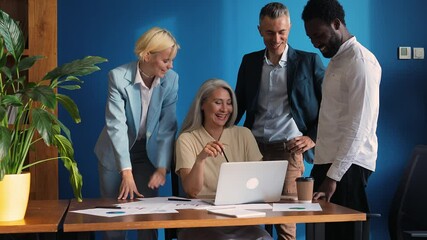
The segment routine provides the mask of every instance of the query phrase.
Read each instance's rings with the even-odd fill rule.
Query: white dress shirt
[[[376,132],[379,109],[379,88],[381,77],[381,67],[374,55],[357,41],[355,36],[342,44],[336,55],[331,59],[326,71],[322,88],[322,99],[320,111],[314,164],[332,164],[327,174],[329,178],[339,181],[353,163],[371,171],[375,171],[378,145]]]
[[[139,64],[137,64],[137,73],[135,79],[135,84],[139,84],[140,85],[142,106],[141,119],[140,126],[138,134],[138,140],[145,138],[146,130],[146,122],[148,110],[150,103],[153,90],[156,87],[160,84],[160,78],[156,77],[153,82],[151,88],[148,88],[144,82],[141,75],[140,71]]]

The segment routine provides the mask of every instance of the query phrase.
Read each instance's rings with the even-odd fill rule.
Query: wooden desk
[[[25,233],[57,232],[60,223],[66,211],[70,201],[68,200],[30,200],[28,206],[24,220],[14,221],[0,221],[0,234]]]
[[[366,214],[331,203],[323,201],[319,201],[323,211],[307,212],[274,212],[270,210],[264,210],[266,213],[266,217],[254,218],[232,218],[213,214],[209,214],[206,210],[179,210],[180,213],[166,214],[131,215],[119,217],[101,217],[83,214],[68,212],[63,225],[64,232],[106,231],[113,230],[122,230],[145,229],[206,227],[227,226],[257,225],[266,224],[297,223],[307,223],[307,239],[323,239],[318,232],[322,227],[324,222],[343,222],[352,221],[360,223],[361,228],[361,221],[366,221]],[[117,200],[101,199],[86,199],[80,203],[72,200],[70,204],[69,211],[92,208],[98,205],[106,205],[119,203]],[[321,223],[320,228],[317,228],[316,223]]]

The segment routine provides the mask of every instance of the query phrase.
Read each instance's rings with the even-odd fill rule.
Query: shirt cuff
[[[132,168],[131,167],[128,167],[126,168],[121,169],[120,173],[121,172],[125,170],[132,170]]]
[[[340,169],[337,168],[332,164],[329,169],[326,175],[330,178],[334,180],[339,182],[341,179],[343,175],[344,174],[340,174]]]

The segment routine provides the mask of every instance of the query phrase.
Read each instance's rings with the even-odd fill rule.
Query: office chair
[[[427,145],[419,145],[414,148],[411,158],[406,167],[394,197],[391,207],[389,217],[389,231],[391,240],[418,239],[427,239],[427,208],[425,204],[427,197]]]

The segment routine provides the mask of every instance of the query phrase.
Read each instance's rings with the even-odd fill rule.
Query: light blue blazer
[[[118,172],[125,168],[131,168],[130,154],[130,150],[137,139],[140,125],[142,110],[142,104],[139,84],[134,84],[137,67],[137,61],[120,66],[114,69],[109,72],[109,85],[107,102],[106,107],[106,125],[103,129],[99,137],[94,150],[100,164],[107,169]],[[176,109],[178,86],[178,74],[172,70],[168,70],[164,77],[160,79],[160,83],[153,91],[147,115],[146,128],[146,146],[148,157],[155,168],[164,168],[169,169],[173,154],[173,149],[175,137],[177,129]]]

